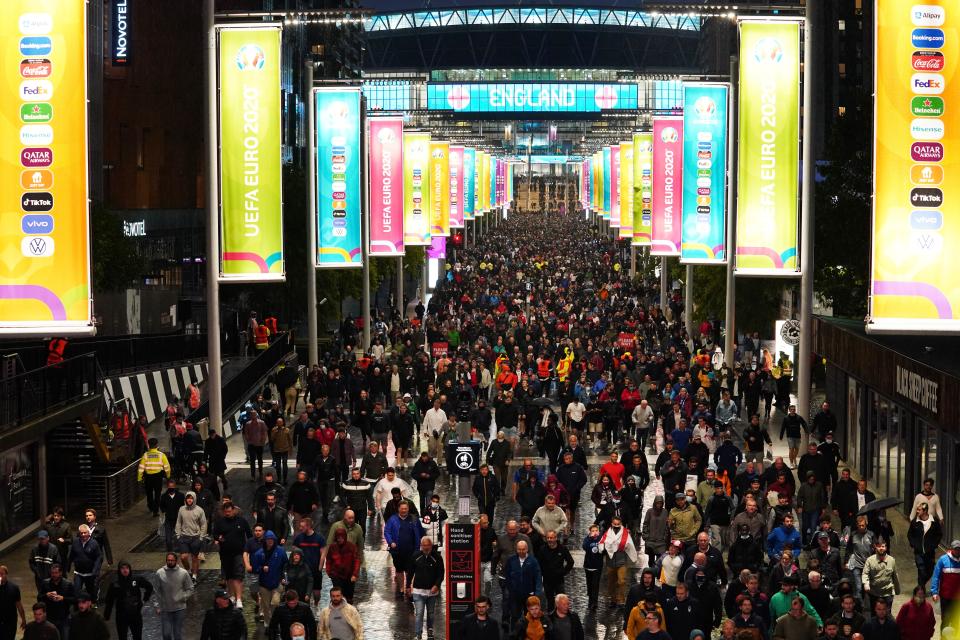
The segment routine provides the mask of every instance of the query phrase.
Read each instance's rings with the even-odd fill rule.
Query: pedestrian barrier
[[[94,508],[103,519],[116,517],[129,508],[141,497],[141,488],[137,480],[137,470],[139,459],[109,473],[97,473],[57,476],[51,479],[57,486],[50,486],[51,494],[58,489],[62,489],[58,497],[67,514],[75,513],[88,508]]]
[[[91,353],[66,359],[58,363],[0,379],[0,431],[16,427],[64,408],[100,393],[101,378],[94,354]]]

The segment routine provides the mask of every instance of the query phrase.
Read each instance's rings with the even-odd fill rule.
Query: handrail
[[[42,367],[0,380],[0,430],[21,425],[28,421],[48,414],[101,392],[99,375],[95,354],[90,353],[66,359],[59,363]]]

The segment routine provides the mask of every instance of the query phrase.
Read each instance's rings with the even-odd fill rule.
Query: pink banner
[[[505,170],[506,164],[503,159],[497,159],[497,202],[498,206],[502,206],[504,204]]]
[[[581,205],[586,209],[589,205],[589,183],[588,178],[590,169],[589,160],[584,160],[581,162],[580,181],[580,199]]]
[[[426,258],[445,259],[446,257],[446,244],[447,236],[432,235],[431,245],[426,248]]]
[[[369,174],[370,178],[369,197],[370,208],[369,255],[374,256],[404,256],[403,209],[404,196],[403,189],[402,159],[403,121],[398,117],[374,118],[369,118]]]
[[[464,187],[463,162],[464,148],[461,146],[451,146],[449,152],[450,205],[449,219],[451,228],[464,228],[464,202],[463,197]]]
[[[670,116],[668,117],[654,117],[653,122],[653,202],[651,255],[679,256],[681,245],[683,181],[683,116]]]
[[[610,226],[618,229],[621,225],[620,197],[619,190],[620,173],[621,169],[620,164],[620,145],[611,145],[611,151],[610,155],[611,161],[611,192],[610,203],[611,207]]]

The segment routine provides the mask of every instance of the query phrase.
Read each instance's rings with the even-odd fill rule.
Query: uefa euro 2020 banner
[[[220,91],[219,96],[221,213],[220,236],[220,280],[233,282],[260,281],[282,281],[284,277],[282,230],[282,214],[280,70],[281,30],[279,26],[233,26],[219,28],[219,63]]]
[[[449,213],[450,228],[464,228],[464,202],[463,198],[464,188],[464,156],[465,148],[461,146],[451,146],[449,152],[449,188],[450,192]]]
[[[476,181],[476,153],[475,149],[468,147],[463,150],[463,192],[462,196],[463,204],[463,216],[465,221],[470,221],[475,219]]]
[[[740,23],[739,120],[737,218],[735,266],[738,275],[798,276],[798,195],[800,155],[799,141],[800,77],[800,22],[795,20],[745,20]]]
[[[621,166],[620,173],[620,187],[619,191],[621,215],[618,238],[632,240],[633,234],[634,174],[633,170],[634,158],[634,144],[632,139],[628,141],[621,141],[619,145]]]
[[[431,236],[444,236],[449,235],[449,208],[450,204],[449,181],[449,152],[450,142],[435,140],[430,142],[431,225]]]
[[[0,192],[4,204],[0,209],[4,255],[0,268],[0,333],[59,335],[92,333],[91,310],[89,224],[87,200],[86,3],[49,0],[5,0],[0,3],[0,73],[5,80],[0,86],[0,150]]]
[[[369,255],[380,257],[404,255],[403,220],[404,185],[402,175],[403,122],[401,117],[377,117],[367,119],[369,130],[369,224]]]
[[[429,246],[431,242],[431,207],[429,174],[430,164],[430,134],[425,132],[404,132],[403,137],[404,147],[403,151],[404,199],[403,218],[404,240],[405,246]]]
[[[611,163],[611,175],[610,188],[611,194],[610,199],[611,203],[610,224],[611,228],[619,228],[621,215],[620,198],[621,158],[619,145],[611,145],[610,149]]]
[[[653,189],[652,174],[653,150],[652,133],[648,131],[633,134],[633,178],[634,186],[633,209],[633,238],[631,242],[631,246],[650,246],[652,229],[652,207]]]
[[[612,176],[612,148],[606,145],[603,149],[603,215],[604,219],[610,221],[612,209],[612,190],[611,186]]]
[[[318,266],[329,268],[362,266],[361,226],[362,194],[360,175],[361,159],[360,133],[361,129],[360,90],[351,88],[314,88],[315,99],[317,192]]]
[[[876,79],[874,106],[874,185],[872,237],[871,290],[867,331],[880,333],[931,332],[960,333],[960,282],[955,251],[960,244],[960,224],[956,212],[960,189],[956,186],[960,177],[960,79],[957,75],[960,43],[957,37],[960,20],[960,2],[944,0],[912,2],[890,0],[876,3],[875,61]]]
[[[679,256],[681,244],[681,222],[683,191],[683,117],[668,116],[653,118],[653,199],[651,255],[668,256]]]
[[[684,120],[684,141],[683,208],[681,263],[724,264],[727,258],[725,235],[726,214],[725,198],[727,139],[727,120],[729,85],[724,83],[684,83],[683,88]]]

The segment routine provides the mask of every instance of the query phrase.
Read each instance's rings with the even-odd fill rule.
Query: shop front
[[[865,335],[862,323],[817,317],[814,323],[816,355],[824,360],[826,377],[826,395],[840,424],[837,440],[843,448],[847,465],[868,480],[869,487],[879,496],[903,499],[902,510],[907,515],[924,479],[933,478],[945,512],[944,539],[960,538],[960,364],[957,338],[920,336],[882,337]]]

